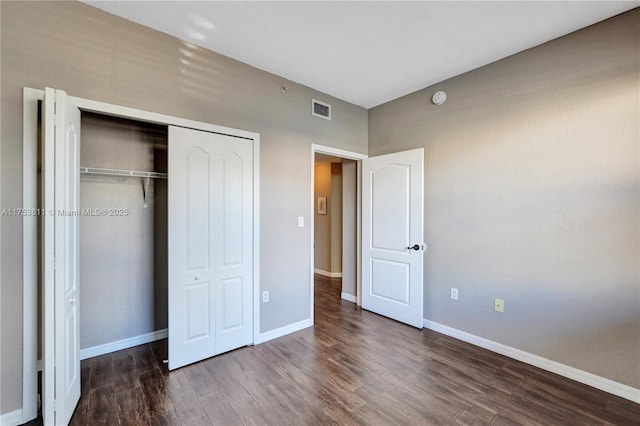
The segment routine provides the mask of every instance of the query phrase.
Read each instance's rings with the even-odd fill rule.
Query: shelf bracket
[[[143,204],[144,208],[148,208],[148,196],[150,180],[150,177],[147,176],[147,177],[143,179]]]

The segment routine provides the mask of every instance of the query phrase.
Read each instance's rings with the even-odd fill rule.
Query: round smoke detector
[[[432,99],[432,103],[439,106],[443,104],[446,100],[447,96],[445,91],[438,91],[433,94]]]

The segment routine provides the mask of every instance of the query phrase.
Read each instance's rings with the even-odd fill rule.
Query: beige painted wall
[[[315,162],[315,173],[314,182],[315,192],[314,197],[315,201],[314,236],[314,269],[327,272],[331,272],[331,174],[331,163],[327,162]],[[318,197],[326,197],[327,203],[327,210],[325,215],[318,214]]]
[[[4,2],[0,4],[1,22],[1,164],[2,174],[0,208],[19,208],[22,203],[22,90],[24,86],[36,88],[52,87],[66,90],[71,95],[256,132],[261,135],[260,179],[261,255],[260,290],[270,290],[270,303],[261,305],[261,331],[265,332],[309,318],[310,227],[297,228],[297,216],[304,216],[308,225],[311,173],[309,158],[312,143],[363,153],[367,153],[367,111],[363,109],[209,51],[192,47],[174,38],[143,27],[77,2]],[[2,290],[0,317],[1,327],[0,374],[2,378],[0,415],[20,408],[22,388],[22,221],[17,217],[2,218],[0,233],[2,244],[0,286]],[[315,118],[310,115],[311,97],[332,104],[332,121]],[[281,86],[288,86],[284,94]]]
[[[330,219],[331,223],[330,227],[331,237],[330,267],[329,272],[334,273],[342,273],[342,215],[343,211],[342,192],[342,167],[341,163],[331,163],[331,194],[330,199],[331,201],[329,206],[330,210]]]
[[[357,163],[353,160],[342,160],[342,196],[343,194],[342,222],[342,292],[356,297],[357,265]]]
[[[369,156],[418,147],[425,148],[425,240],[430,248],[425,255],[425,315],[427,319],[584,370],[640,389],[640,227],[639,156],[640,8],[620,16],[369,110]],[[448,101],[438,108],[429,101],[435,90],[446,90]],[[505,299],[505,313],[493,312],[493,298]],[[451,286],[459,289],[459,301],[449,299]]]
[[[315,215],[314,232],[314,270],[332,274],[342,272],[342,168],[340,162],[332,162],[321,156],[316,158],[314,182]],[[327,207],[326,215],[318,215],[317,206],[319,197],[326,197]]]

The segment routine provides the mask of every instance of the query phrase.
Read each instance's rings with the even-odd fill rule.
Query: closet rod
[[[135,171],[114,169],[98,168],[84,167],[80,167],[80,174],[92,175],[115,176],[127,177],[152,178],[167,179],[167,173],[154,172],[144,171]]]

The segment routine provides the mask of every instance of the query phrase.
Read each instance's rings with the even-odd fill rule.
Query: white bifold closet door
[[[43,102],[42,197],[43,214],[42,227],[43,337],[43,416],[45,424],[65,425],[69,422],[80,397],[79,292],[79,222],[79,192],[80,130],[81,118],[80,111],[64,91],[46,88]]]
[[[252,343],[253,339],[253,237],[252,233],[253,191],[253,140],[178,127],[169,126],[168,184],[169,318],[169,366],[170,370]]]

